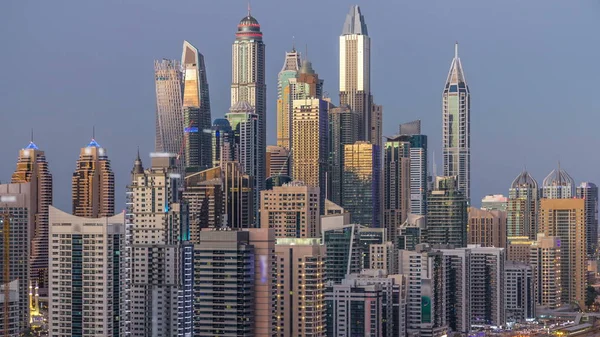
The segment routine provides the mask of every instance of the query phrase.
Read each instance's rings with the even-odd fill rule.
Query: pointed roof
[[[300,68],[300,53],[295,50],[295,48],[290,52],[286,52],[284,63],[283,68],[282,66],[281,72],[288,71],[298,71]]]
[[[551,171],[549,175],[543,180],[543,187],[552,186],[568,186],[575,187],[574,180],[565,170],[561,169],[559,161],[558,168]]]
[[[351,35],[355,34],[360,35],[368,35],[367,25],[366,25],[364,17],[361,12],[360,7],[356,5],[351,6],[350,11],[347,15],[346,20],[343,27],[342,35]]]
[[[230,109],[231,114],[232,113],[252,113],[254,112],[254,108],[249,102],[245,101],[239,101],[233,105]]]
[[[538,185],[535,179],[525,170],[523,170],[513,181],[511,185],[511,188],[521,188],[526,187],[538,189]]]
[[[458,41],[455,44],[455,50],[454,57],[451,64],[447,79],[446,84],[455,84],[464,83],[466,86],[466,81],[460,58],[459,59],[458,52]]]
[[[92,141],[85,147],[93,147],[100,148],[101,146],[97,143],[95,139],[90,140]]]
[[[312,66],[312,63],[308,60],[303,60],[302,63],[302,65],[300,69],[300,73],[303,74],[315,74],[315,72]]]
[[[27,147],[24,148],[27,149],[39,150],[39,149],[36,144],[32,141],[31,140]]]
[[[198,49],[189,42],[185,40],[184,39],[183,46],[181,64],[185,65],[188,64],[195,64],[197,67],[199,62],[198,57],[198,53],[199,55]]]
[[[141,174],[145,171],[144,170],[141,158],[140,157],[139,148],[138,146],[137,152],[137,156],[134,162],[134,165],[132,170],[132,174]]]

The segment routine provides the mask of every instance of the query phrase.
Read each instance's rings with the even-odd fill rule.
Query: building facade
[[[277,331],[275,335],[279,337],[326,336],[325,281],[325,247],[319,238],[281,238],[276,241],[275,249],[278,271],[273,282],[277,284],[277,298],[275,302]]]
[[[290,79],[297,77],[301,62],[300,59],[300,54],[294,47],[291,52],[286,52],[285,57],[284,64],[278,75],[278,80],[277,115],[277,146],[282,147],[289,150],[291,146],[291,139],[290,135],[291,127],[291,122],[293,95],[290,86]]]
[[[258,192],[264,188],[265,176],[265,169],[266,129],[267,125],[265,67],[265,45],[263,41],[263,35],[260,29],[260,24],[248,11],[248,15],[242,19],[238,25],[235,40],[232,47],[232,73],[231,96],[231,106],[235,106],[239,102],[244,101],[249,103],[257,117],[257,137],[256,149],[257,147],[256,171],[252,174],[255,178],[256,184],[255,186]],[[258,203],[258,193],[257,198]]]
[[[155,152],[179,153],[183,143],[184,127],[182,110],[183,104],[183,75],[182,66],[179,61],[163,59],[154,63],[156,96],[156,121]]]
[[[212,120],[211,115],[209,89],[206,72],[204,57],[190,42],[184,40],[181,65],[183,69],[183,98],[184,132],[186,135],[184,144],[185,152],[185,164],[186,170],[196,171],[208,169],[212,166],[212,158],[211,133],[207,132],[211,127]]]
[[[48,261],[48,207],[53,203],[53,181],[45,155],[44,151],[40,150],[32,140],[29,145],[20,151],[16,169],[12,176],[11,183],[15,184],[30,183],[32,203],[29,212],[34,218],[34,226],[28,230],[31,241],[30,252],[30,273],[31,281],[37,284],[43,296],[47,295]]]
[[[51,206],[49,210],[50,234],[50,250],[48,322],[48,329],[51,336],[61,337],[80,336],[126,336],[129,311],[126,282],[129,276],[129,264],[126,252],[125,212],[109,217],[91,219],[86,217],[80,217],[63,212]]]
[[[329,126],[329,156],[328,189],[327,198],[340,206],[342,204],[343,172],[344,146],[348,144],[354,144],[359,138],[359,126],[361,119],[361,115],[353,110],[347,105],[343,105],[339,107],[331,107],[328,114]]]
[[[347,15],[341,35],[339,39],[340,53],[339,59],[340,79],[339,83],[340,99],[340,105],[347,105],[354,111],[360,115],[359,134],[359,140],[372,142],[374,144],[380,144],[381,140],[374,139],[378,136],[372,134],[372,99],[370,81],[371,66],[370,57],[371,43],[364,17],[358,5],[353,5]]]
[[[540,193],[537,182],[527,171],[523,171],[515,179],[512,183],[509,192],[507,207],[507,237],[511,240],[516,237],[527,237],[531,240],[535,240],[538,232],[538,217]]]
[[[562,305],[562,285],[563,279],[561,261],[561,238],[554,236],[546,236],[543,234],[539,234],[537,240],[530,246],[530,257],[529,264],[533,271],[535,290],[535,305],[551,308],[556,308]]]
[[[469,202],[470,198],[470,166],[471,161],[470,152],[471,145],[470,140],[470,93],[458,53],[458,42],[455,46],[455,54],[451,64],[446,83],[442,94],[443,114],[443,154],[444,176],[457,176],[457,188],[465,197]]]
[[[267,146],[266,161],[267,159],[267,173],[266,175],[268,178],[273,177],[279,177],[283,176],[290,177],[290,156],[291,158],[290,152],[286,148],[279,146]]]
[[[586,247],[585,214],[585,201],[582,199],[541,199],[540,208],[540,232],[549,237],[555,236],[560,238],[560,247],[561,257],[560,261],[561,269],[561,298],[563,303],[577,303],[581,308],[585,308],[585,294],[587,283]]]
[[[586,247],[587,253],[590,257],[595,254],[598,246],[598,188],[594,183],[588,182],[582,182],[576,189],[576,197],[585,200],[586,224],[586,240],[587,238]]]
[[[381,169],[380,148],[376,145],[366,142],[360,142],[344,146],[344,160],[342,198],[342,206],[351,213],[351,222],[371,227],[376,228],[382,227],[381,218],[381,184],[380,175]]]
[[[484,247],[506,248],[506,227],[507,217],[505,211],[493,210],[490,211],[482,209],[478,209],[473,207],[469,207],[468,212],[468,244],[478,244]]]
[[[72,212],[74,216],[92,218],[109,217],[115,214],[115,189],[114,174],[112,171],[106,150],[99,145],[93,138],[92,141],[85,147],[81,149],[79,158],[76,164],[76,169],[72,176]]]
[[[467,199],[458,188],[455,177],[436,177],[436,186],[435,190],[431,191],[428,196],[427,217],[427,242],[430,244],[438,244],[453,245],[456,247],[466,247],[467,243],[467,224],[468,220],[467,207]]]
[[[318,188],[309,186],[301,182],[292,182],[279,187],[275,187],[271,190],[265,190],[261,192],[261,209],[260,214],[261,228],[273,228],[277,238],[316,238],[320,237],[321,230],[320,221],[320,197]]]
[[[211,142],[212,146],[212,167],[220,166],[222,162],[233,161],[235,160],[235,135],[228,120],[224,118],[219,118],[214,120],[212,128],[212,138]]]
[[[506,318],[507,322],[514,323],[524,322],[536,318],[535,285],[535,280],[533,271],[531,265],[511,262],[506,262],[505,267],[505,290]]]
[[[396,236],[400,226],[405,222],[410,212],[411,186],[411,174],[410,143],[402,136],[392,138],[388,138],[384,145],[383,174],[383,225],[388,231],[388,241],[396,242]]]

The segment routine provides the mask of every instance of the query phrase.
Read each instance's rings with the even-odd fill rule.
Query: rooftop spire
[[[34,130],[32,127],[31,132],[31,137],[30,142],[33,143],[34,143]]]
[[[456,41],[455,44],[455,56],[453,57],[458,58],[458,41]]]
[[[92,140],[95,140],[95,125],[93,125]]]
[[[365,22],[364,16],[362,14],[358,5],[352,5],[350,11],[347,15],[346,20],[343,27],[342,35],[351,35],[355,34],[360,35],[368,35],[367,26]]]
[[[457,84],[462,83],[466,84],[466,80],[464,74],[460,58],[458,56],[458,42],[455,42],[454,51],[454,57],[452,60],[451,64],[446,83],[447,85],[452,84]]]
[[[248,1],[247,6],[248,16],[251,16],[251,6],[250,1]]]

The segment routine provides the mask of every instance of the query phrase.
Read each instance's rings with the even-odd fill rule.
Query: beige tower
[[[559,307],[562,303],[561,292],[561,284],[562,280],[561,273],[561,241],[559,237],[547,237],[542,234],[538,234],[537,241],[531,243],[529,257],[530,257],[529,264],[531,265],[535,281],[535,300],[538,305],[551,308]]]
[[[95,218],[112,216],[115,212],[114,197],[114,175],[111,169],[106,150],[99,145],[93,138],[92,141],[85,147],[81,149],[75,172],[72,177],[72,195],[73,215],[80,217]]]
[[[507,219],[506,212],[497,210],[491,211],[470,207],[468,210],[468,244],[478,244],[484,247],[506,248],[506,223]]]
[[[277,330],[275,336],[282,337],[301,337],[305,336],[324,337],[326,333],[325,280],[325,256],[326,250],[320,239],[314,238],[306,239],[285,238],[277,240],[275,248],[277,263],[277,298],[275,304]]]
[[[327,150],[327,125],[328,121],[327,114],[327,102],[318,98],[313,99],[293,100],[292,133],[292,146],[293,150],[292,157],[292,170],[293,178],[304,182],[309,186],[319,187],[321,192],[325,191],[326,182],[325,171],[326,173],[328,155]]]
[[[261,207],[260,214],[261,228],[273,228],[277,238],[313,238],[321,236],[320,215],[320,196],[318,188],[309,186],[301,182],[296,181],[291,183],[285,184],[281,187],[277,186],[270,190],[261,191]]]
[[[540,231],[547,236],[555,236],[560,238],[561,262],[561,274],[562,280],[561,284],[562,294],[561,298],[563,303],[578,303],[581,309],[585,309],[586,279],[587,270],[586,261],[585,208],[585,199],[541,199],[539,219]]]
[[[31,238],[30,257],[30,278],[32,282],[37,282],[43,296],[46,293],[48,272],[48,207],[52,204],[53,198],[53,191],[52,178],[45,155],[44,151],[42,151],[31,141],[29,145],[20,151],[16,169],[12,176],[12,183],[30,183],[30,196],[32,201],[30,207],[30,213],[34,215],[34,226],[29,229],[29,237]]]

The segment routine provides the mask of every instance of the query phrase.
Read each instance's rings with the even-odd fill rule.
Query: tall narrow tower
[[[262,39],[262,34],[259,23],[252,15],[248,9],[248,15],[240,21],[236,35],[236,39],[233,44],[232,49],[232,73],[231,96],[231,106],[235,106],[239,101],[246,101],[254,107],[254,112],[258,116],[257,159],[257,168],[256,173],[247,173],[255,176],[256,187],[259,191],[264,189],[266,160],[266,95],[265,72],[265,46]]]
[[[278,89],[277,112],[277,145],[288,150],[290,149],[291,141],[290,131],[291,129],[292,102],[293,98],[290,83],[290,79],[297,77],[300,66],[300,54],[294,47],[291,52],[286,52],[285,60],[283,67],[278,76]]]
[[[183,106],[184,132],[188,135],[185,138],[185,164],[186,170],[193,171],[204,170],[212,167],[212,162],[211,130],[212,123],[209,94],[209,88],[206,75],[206,69],[203,55],[192,45],[188,41],[184,41],[183,46],[182,59],[184,87],[183,96]]]
[[[183,139],[184,131],[182,107],[183,74],[181,65],[179,61],[163,59],[159,61],[155,61],[155,80],[157,105],[156,110],[156,126],[155,149],[156,152],[178,153],[181,148]]]
[[[464,74],[460,59],[458,56],[458,42],[455,45],[455,54],[450,67],[442,98],[443,104],[443,148],[444,176],[455,176],[457,179],[457,185],[458,189],[466,198],[470,203],[470,146],[470,92]]]
[[[99,145],[93,138],[90,143],[85,147],[81,149],[75,172],[72,177],[72,195],[73,215],[80,217],[95,218],[106,217],[110,217],[115,214],[114,183],[114,175],[111,169],[106,150]]]
[[[340,58],[339,62],[340,70],[340,105],[347,104],[353,111],[358,112],[361,116],[361,123],[359,127],[359,140],[371,141],[374,144],[379,144],[381,140],[375,141],[371,135],[372,111],[372,98],[370,88],[370,39],[364,17],[361,12],[359,6],[355,5],[351,7],[346,19],[340,39]]]
[[[38,148],[32,139],[28,146],[20,151],[16,169],[12,176],[12,183],[30,183],[31,187],[30,191],[32,202],[30,206],[30,212],[34,217],[34,227],[29,229],[29,237],[31,238],[30,261],[30,275],[32,282],[37,282],[40,289],[47,289],[48,261],[48,207],[52,204],[53,198],[53,191],[52,178],[44,152]]]

